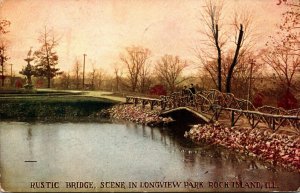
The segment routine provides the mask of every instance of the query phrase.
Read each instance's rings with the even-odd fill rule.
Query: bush
[[[289,89],[288,89],[281,97],[278,101],[278,107],[281,107],[287,110],[298,108],[298,102],[294,95],[291,93]]]
[[[253,98],[253,101],[252,102],[256,109],[257,108],[263,106],[264,95],[261,93],[256,93]]]
[[[153,95],[166,95],[167,91],[166,93],[166,90],[163,85],[156,85],[152,87],[151,86],[149,93]]]

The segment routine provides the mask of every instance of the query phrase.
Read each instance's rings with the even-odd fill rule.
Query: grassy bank
[[[92,116],[103,109],[107,109],[117,103],[107,99],[97,98],[82,96],[43,96],[34,96],[26,97],[8,97],[0,98],[0,120],[8,119],[12,119],[17,120],[26,118],[37,119],[61,119],[68,118],[87,117]]]

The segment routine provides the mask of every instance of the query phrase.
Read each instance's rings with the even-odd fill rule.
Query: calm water
[[[7,191],[122,191],[136,191],[140,190],[151,191],[232,191],[249,190],[253,191],[296,190],[300,185],[300,174],[267,167],[249,158],[242,158],[228,151],[209,146],[196,146],[179,135],[165,128],[151,128],[133,124],[104,122],[100,123],[48,123],[0,122],[0,180],[2,188]],[[75,189],[71,184],[66,182],[74,182],[79,187],[84,184],[91,187]],[[47,189],[47,185],[59,187]],[[166,182],[177,182],[178,187],[171,183]],[[240,184],[246,188],[239,189]],[[252,184],[252,189],[246,187]],[[160,184],[155,182],[165,182]]]

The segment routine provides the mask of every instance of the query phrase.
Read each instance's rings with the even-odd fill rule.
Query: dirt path
[[[125,96],[123,97],[116,96],[112,96],[113,92],[105,91],[89,91],[71,90],[64,90],[46,89],[39,89],[37,90],[46,91],[53,91],[53,92],[57,91],[61,91],[68,92],[72,94],[75,94],[82,93],[81,97],[82,96],[87,96],[94,97],[103,98],[119,102],[126,102],[126,100]]]
[[[89,96],[103,98],[119,102],[126,102],[126,100],[125,96],[123,97],[113,96],[110,94],[114,94],[112,92],[104,91],[88,91],[83,95],[85,96]]]

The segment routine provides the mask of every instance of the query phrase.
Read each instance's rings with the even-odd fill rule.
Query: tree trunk
[[[47,84],[47,88],[50,88],[51,74],[50,60],[49,57],[49,50],[47,44],[47,37],[46,26],[45,28],[45,47],[46,51],[47,67],[47,71],[48,75],[47,78],[48,82]]]
[[[51,78],[49,77],[47,77],[47,88],[50,88]]]
[[[218,89],[221,93],[222,91],[222,79],[221,72],[222,68],[221,59],[221,49],[219,45],[219,38],[218,40],[219,34],[218,25],[216,25],[216,31],[215,38],[215,42],[218,54],[218,60],[217,58],[218,66]]]
[[[1,64],[2,70],[1,74],[3,75],[1,77],[2,81],[2,87],[4,87],[4,57],[2,57]]]
[[[78,91],[79,87],[79,78],[77,73],[76,80],[76,88]]]
[[[221,56],[221,51],[222,50],[218,49],[218,89],[221,93],[222,91],[222,74],[221,70],[222,72]]]
[[[116,91],[119,91],[119,78],[117,76],[116,81]]]
[[[241,23],[240,27],[238,39],[237,45],[235,53],[233,60],[233,61],[228,72],[227,78],[226,81],[226,92],[229,93],[231,92],[231,81],[234,69],[237,64],[238,60],[236,59],[238,59],[239,51],[241,47],[242,40],[244,32],[243,30],[243,26]]]

